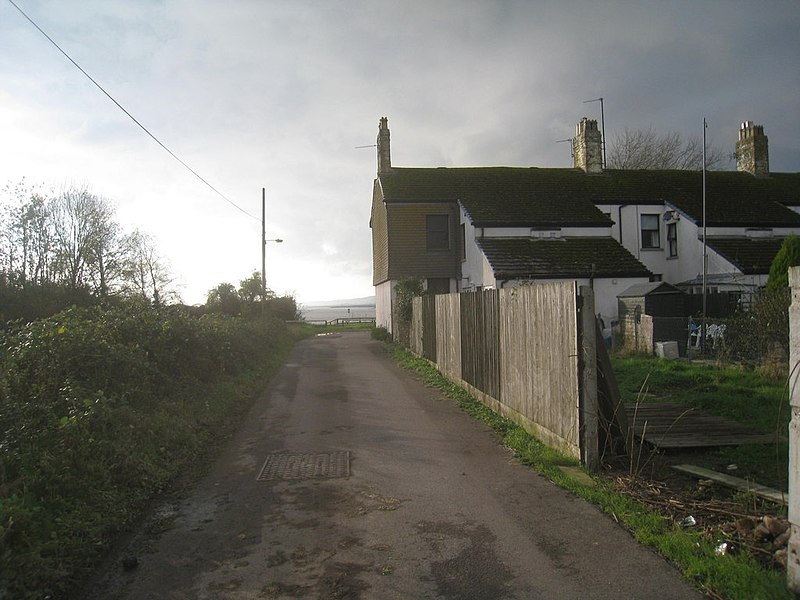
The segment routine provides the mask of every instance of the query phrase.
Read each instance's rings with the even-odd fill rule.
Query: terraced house
[[[567,279],[594,287],[597,311],[607,325],[617,319],[617,296],[633,285],[664,280],[692,293],[699,292],[702,270],[703,243],[702,172],[694,171],[604,170],[602,162],[602,142],[596,121],[583,118],[577,125],[573,142],[574,168],[498,167],[460,168],[405,168],[392,166],[388,120],[380,119],[377,143],[378,173],[374,183],[371,219],[373,247],[373,281],[376,291],[377,323],[392,330],[395,283],[405,277],[421,277],[427,290],[434,293],[473,291]],[[739,130],[736,172],[708,172],[706,181],[707,281],[711,290],[746,293],[765,285],[770,264],[786,235],[800,231],[800,173],[769,173],[767,140],[762,127],[747,122]]]

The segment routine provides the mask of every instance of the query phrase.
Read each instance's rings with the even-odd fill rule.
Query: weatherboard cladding
[[[709,247],[732,264],[744,274],[769,274],[770,267],[785,238],[773,237],[769,238],[715,237],[709,237],[707,243]]]
[[[373,285],[378,285],[388,280],[389,265],[387,209],[380,196],[379,187],[376,183],[373,193],[373,199],[370,222],[370,226],[372,230],[373,268]]]
[[[576,237],[555,239],[505,238],[477,238],[477,243],[487,258],[498,280],[521,279],[636,277],[649,277],[651,272],[628,251],[611,238]]]
[[[416,202],[422,200],[445,202],[460,201],[476,227],[511,226],[607,226],[612,222],[592,205],[662,205],[667,202],[697,223],[702,223],[702,173],[698,171],[608,170],[598,175],[588,175],[579,169],[500,167],[478,167],[474,168],[395,168],[380,177],[386,202]],[[748,173],[708,171],[706,182],[708,226],[800,226],[800,216],[786,206],[800,206],[800,173],[774,173],[767,177],[754,177]]]
[[[421,203],[410,205],[386,204],[388,232],[388,266],[387,279],[393,280],[410,276],[425,278],[444,278],[451,279],[457,277],[458,271],[456,214],[454,204],[445,205],[433,203]],[[449,215],[449,248],[442,250],[428,250],[426,242],[426,216],[435,214]]]

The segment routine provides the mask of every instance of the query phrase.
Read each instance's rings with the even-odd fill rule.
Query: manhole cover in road
[[[269,455],[266,460],[256,481],[264,481],[280,479],[289,480],[316,478],[335,478],[346,477],[350,475],[349,465],[350,451],[339,451],[328,453],[278,453]]]

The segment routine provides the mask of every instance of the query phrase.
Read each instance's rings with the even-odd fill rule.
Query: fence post
[[[791,304],[789,310],[790,342],[789,385],[791,419],[789,427],[789,505],[788,516],[791,528],[791,536],[788,547],[787,566],[787,585],[794,593],[800,593],[800,384],[800,368],[798,364],[800,360],[800,267],[791,267],[789,271],[789,280],[791,291]]]
[[[582,449],[584,464],[591,471],[597,471],[599,467],[598,416],[597,381],[597,348],[594,294],[592,289],[587,286],[580,286],[580,296],[579,329],[580,333],[579,364],[581,369],[580,404],[580,420],[582,428]]]

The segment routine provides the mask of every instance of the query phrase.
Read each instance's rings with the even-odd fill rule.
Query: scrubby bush
[[[382,327],[374,327],[371,331],[371,338],[379,341],[386,342],[391,341],[391,335],[386,328]]]
[[[230,389],[236,378],[274,364],[278,348],[287,347],[285,325],[273,319],[246,320],[213,313],[197,318],[180,309],[152,307],[145,303],[126,302],[116,307],[72,308],[45,319],[12,325],[0,338],[0,598],[65,597],[75,582],[84,578],[114,535],[134,518],[147,500],[160,490],[213,439],[218,428],[245,404],[241,395]]]

